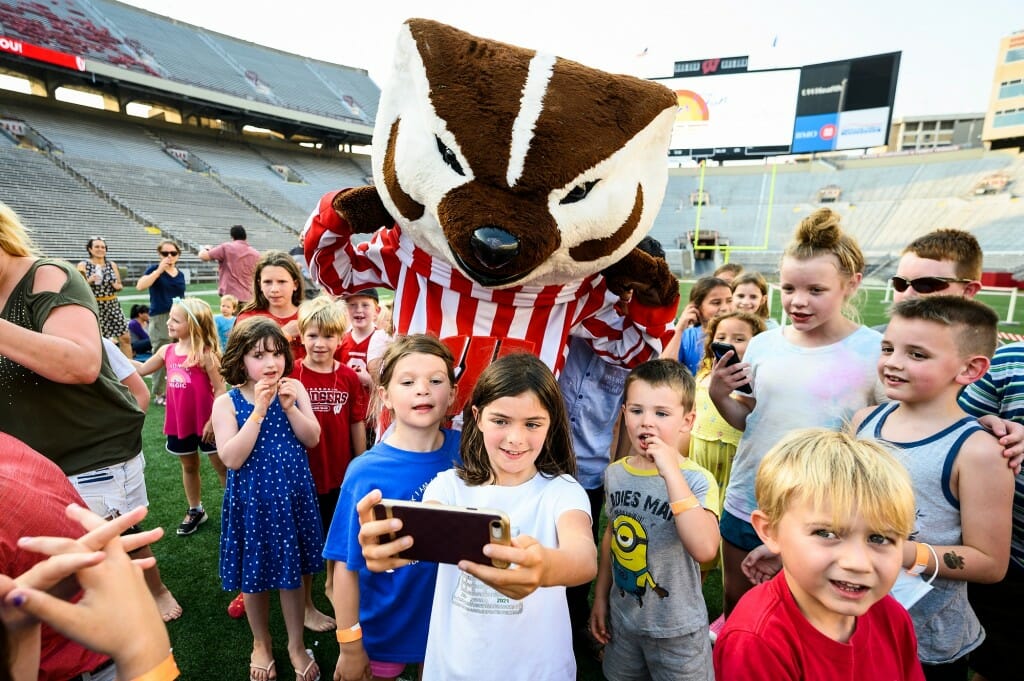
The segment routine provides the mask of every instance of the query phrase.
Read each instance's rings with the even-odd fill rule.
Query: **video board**
[[[654,79],[675,91],[679,105],[669,150],[669,158],[706,158],[725,159],[754,158],[772,155],[867,148],[887,144],[901,53],[895,52],[795,68]]]
[[[792,153],[803,153],[864,148],[887,144],[901,53],[896,52],[841,61],[805,66],[801,70],[801,74],[793,133]]]
[[[679,106],[671,140],[669,155],[673,157],[741,157],[788,153],[790,149],[801,69],[787,69],[665,79],[660,81],[676,93]]]

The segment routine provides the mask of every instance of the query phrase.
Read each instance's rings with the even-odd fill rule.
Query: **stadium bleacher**
[[[372,125],[376,113],[380,91],[363,70],[318,61],[255,44],[184,23],[111,0],[0,0],[0,23],[4,35],[44,47],[169,80],[299,111]]]
[[[1024,202],[1017,197],[1024,192],[1024,157],[1015,152],[985,152],[982,148],[918,155],[863,157],[831,163],[796,163],[777,166],[773,200],[769,206],[770,166],[740,166],[708,167],[702,184],[711,199],[708,205],[700,206],[700,232],[716,232],[733,247],[759,247],[765,244],[767,220],[771,217],[765,251],[736,250],[732,257],[752,267],[766,264],[765,272],[777,271],[778,257],[800,219],[822,205],[829,205],[843,216],[843,226],[856,236],[873,267],[882,269],[911,240],[940,226],[973,231],[985,251],[987,269],[1008,270],[1015,268],[1024,255]],[[700,186],[699,168],[671,169],[666,197],[650,234],[670,247],[680,245],[680,238],[696,229],[698,206],[691,205],[690,196]],[[1005,174],[1009,179],[1004,189],[994,194],[976,195],[976,186],[993,173]],[[841,188],[841,200],[830,204],[819,204],[818,191],[829,184]]]
[[[6,94],[0,102],[0,119],[19,121],[53,147],[49,154],[2,134],[0,199],[10,204],[33,230],[44,253],[75,261],[82,258],[84,240],[93,235],[106,236],[112,257],[134,277],[153,261],[156,244],[162,235],[177,239],[184,247],[182,264],[195,278],[215,277],[215,267],[194,257],[200,246],[223,241],[231,224],[244,224],[255,248],[290,250],[297,242],[297,236],[316,201],[329,189],[366,184],[366,159],[265,140],[252,140],[218,131],[189,130],[181,126],[55,103],[44,98]],[[193,172],[164,149],[170,147],[193,155],[208,165],[208,172]],[[303,180],[291,183],[270,168],[271,164],[289,165]]]

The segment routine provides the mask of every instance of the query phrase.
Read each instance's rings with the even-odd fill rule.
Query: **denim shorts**
[[[105,467],[69,477],[70,481],[91,510],[104,518],[112,518],[123,514],[139,506],[149,506],[144,477],[145,459],[141,453],[123,463]]]
[[[763,544],[763,543],[751,524],[727,512],[723,512],[720,521],[720,533],[723,540],[736,547],[745,551],[750,551]]]

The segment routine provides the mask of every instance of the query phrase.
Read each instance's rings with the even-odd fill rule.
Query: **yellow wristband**
[[[923,542],[915,542],[916,553],[914,565],[906,571],[907,573],[914,576],[921,575],[927,569],[929,562],[929,549],[927,544]]]
[[[695,495],[691,495],[670,503],[671,510],[674,516],[676,516],[693,509],[702,507]]]
[[[179,677],[180,673],[173,656],[171,652],[162,662],[152,669],[131,681],[171,681]]]
[[[363,637],[360,623],[357,623],[346,629],[338,629],[336,633],[336,638],[339,643],[350,643],[359,640]]]

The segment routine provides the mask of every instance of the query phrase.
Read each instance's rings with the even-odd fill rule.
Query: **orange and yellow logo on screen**
[[[700,95],[695,92],[687,90],[676,90],[678,108],[676,116],[676,122],[708,121],[709,117],[708,107],[706,102]]]

